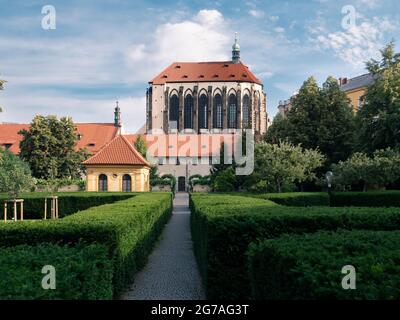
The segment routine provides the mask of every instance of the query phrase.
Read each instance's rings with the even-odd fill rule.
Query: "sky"
[[[365,73],[365,61],[379,58],[379,51],[391,40],[397,40],[396,49],[400,52],[400,2],[396,0],[228,0],[155,1],[131,0],[72,0],[68,1],[46,0],[0,0],[0,78],[7,80],[5,90],[0,92],[1,122],[28,123],[35,114],[71,116],[75,122],[112,122],[115,100],[119,99],[125,131],[133,133],[145,124],[145,96],[149,81],[174,61],[214,61],[231,59],[231,46],[237,31],[241,48],[241,59],[263,83],[267,98],[267,111],[271,119],[276,114],[278,102],[289,98],[309,76],[314,76],[321,85],[329,75],[336,77],[353,77]],[[55,29],[42,28],[43,21],[49,22],[48,10],[41,11],[46,4],[55,8]]]

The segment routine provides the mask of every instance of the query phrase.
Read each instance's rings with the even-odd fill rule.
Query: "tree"
[[[275,144],[279,142],[280,141],[286,140],[288,139],[287,135],[288,127],[288,119],[280,114],[279,112],[275,117],[272,124],[264,136],[263,140],[266,142]]]
[[[135,149],[145,158],[146,158],[147,148],[146,144],[141,135],[139,135],[136,140],[134,144]]]
[[[282,192],[285,187],[296,182],[299,183],[306,181],[311,181],[315,179],[315,175],[314,170],[322,165],[324,157],[318,150],[304,149],[299,145],[295,145],[285,142],[280,142],[277,144],[269,144],[265,142],[261,142],[255,146],[255,161],[254,172],[248,179],[247,186],[251,189],[258,191],[269,191]]]
[[[358,150],[369,154],[378,149],[384,149],[388,147],[396,148],[400,146],[400,53],[395,54],[394,49],[394,42],[390,42],[381,52],[381,61],[372,60],[367,63],[367,68],[374,78],[374,83],[368,87],[366,95],[366,104],[359,110],[357,115],[358,139]]]
[[[0,192],[7,192],[11,198],[16,199],[19,195],[21,191],[29,189],[33,184],[33,180],[30,171],[29,166],[18,157],[7,150],[5,150],[0,152]]]
[[[341,91],[337,80],[329,76],[321,89],[314,78],[310,77],[302,86],[297,96],[293,98],[292,106],[287,115],[287,124],[279,131],[283,133],[286,129],[286,135],[289,141],[294,144],[300,144],[307,149],[318,149],[326,156],[327,162],[325,166],[329,167],[331,163],[346,159],[351,154],[354,142],[354,116],[350,105],[350,101],[347,97],[345,93]]]
[[[29,130],[25,130],[19,131],[23,136],[20,146],[20,157],[28,163],[32,171],[34,177],[43,179],[66,178],[72,179],[79,178],[84,171],[82,163],[90,155],[85,148],[78,151],[75,150],[77,140],[76,129],[71,118],[65,117],[58,120],[56,116],[50,116],[46,117],[38,115],[32,121]]]
[[[7,82],[4,80],[0,79],[0,90],[4,90],[4,84]],[[0,106],[0,112],[2,112],[2,108]]]
[[[400,153],[392,149],[388,148],[387,149],[375,151],[372,156],[368,156],[367,154],[358,152],[352,155],[350,158],[343,162],[342,161],[335,165],[333,165],[334,179],[335,184],[346,186],[350,185],[363,184],[363,190],[366,191],[369,185],[376,185],[383,186],[394,182],[400,178],[400,172],[399,168],[400,164]]]

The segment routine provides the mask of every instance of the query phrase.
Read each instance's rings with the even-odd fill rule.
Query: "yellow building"
[[[339,79],[341,90],[345,92],[347,96],[351,101],[351,104],[354,112],[355,112],[366,103],[365,95],[368,87],[374,82],[372,74],[365,74],[351,79],[343,78]]]
[[[132,192],[146,192],[150,190],[149,179],[150,181],[150,165],[124,136],[119,135],[107,144],[97,153],[83,163],[86,168],[87,174],[87,191]]]

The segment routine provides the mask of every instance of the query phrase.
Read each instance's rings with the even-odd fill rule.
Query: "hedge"
[[[268,238],[275,238],[287,233],[310,233],[322,230],[353,229],[389,230],[400,229],[400,208],[394,208],[379,209],[373,208],[290,207],[265,205],[250,206],[246,204],[233,203],[231,195],[225,196],[225,205],[221,205],[224,201],[220,194],[214,202],[220,205],[212,206],[214,196],[198,196],[192,193],[191,198],[192,213],[191,218],[192,233],[195,255],[206,287],[208,299],[228,299],[249,298],[250,287],[246,269],[246,260],[245,253],[250,243],[259,239]],[[249,198],[243,196],[243,203],[247,203]]]
[[[365,192],[338,192],[332,193],[331,198],[331,206],[338,207],[348,206],[371,207],[400,207],[400,191],[387,191]]]
[[[136,193],[100,193],[78,192],[73,192],[69,193],[55,193],[58,197],[59,215],[60,218],[70,215],[78,211],[88,209],[88,208],[129,198],[138,194]],[[20,198],[24,199],[24,219],[44,219],[44,211],[45,197],[52,195],[49,193],[25,193],[27,194],[22,194]],[[48,210],[47,217],[50,218],[50,200],[48,200]],[[10,198],[3,194],[0,197],[0,201]],[[12,217],[12,210],[9,210],[9,217]],[[3,216],[3,212],[1,212],[1,216]]]
[[[112,279],[113,271],[112,261],[108,257],[107,247],[100,245],[78,245],[74,247],[60,246],[49,243],[33,246],[24,245],[7,248],[0,248],[0,300],[55,299],[112,299],[113,295]],[[42,273],[42,268],[47,265],[55,267],[55,289],[43,289],[42,280],[48,272]]]
[[[90,243],[103,244],[107,246],[110,254],[114,260],[114,273],[113,277],[114,295],[118,295],[127,285],[132,283],[134,274],[143,267],[150,252],[164,225],[168,220],[172,211],[172,195],[168,193],[145,193],[135,197],[113,203],[91,208],[58,220],[36,221],[26,221],[15,223],[0,224],[0,246],[12,246],[20,244],[36,244],[44,242],[49,242],[61,244]]]
[[[291,193],[281,193],[259,194],[248,194],[248,196],[256,198],[266,199],[274,202],[281,205],[288,206],[297,206],[301,207],[314,206],[329,206],[330,200],[329,202],[329,197],[328,193],[320,192],[293,192]]]
[[[328,232],[320,232],[315,234],[299,236],[288,235],[278,238],[251,245],[248,253],[249,263],[249,274],[254,299],[381,299],[400,299],[400,247],[400,231],[345,231],[336,233]],[[348,265],[354,266],[356,275],[355,290],[344,290],[342,286],[342,280],[348,273],[342,273],[342,268]]]

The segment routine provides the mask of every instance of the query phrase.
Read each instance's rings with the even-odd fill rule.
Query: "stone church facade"
[[[204,133],[217,133],[223,130],[236,129],[252,129],[256,136],[261,136],[267,131],[266,95],[261,82],[240,60],[240,47],[236,39],[232,49],[232,61],[214,62],[174,62],[149,82],[149,87],[147,91],[146,116],[146,132],[150,133],[156,129],[167,133],[182,132],[199,134]]]

